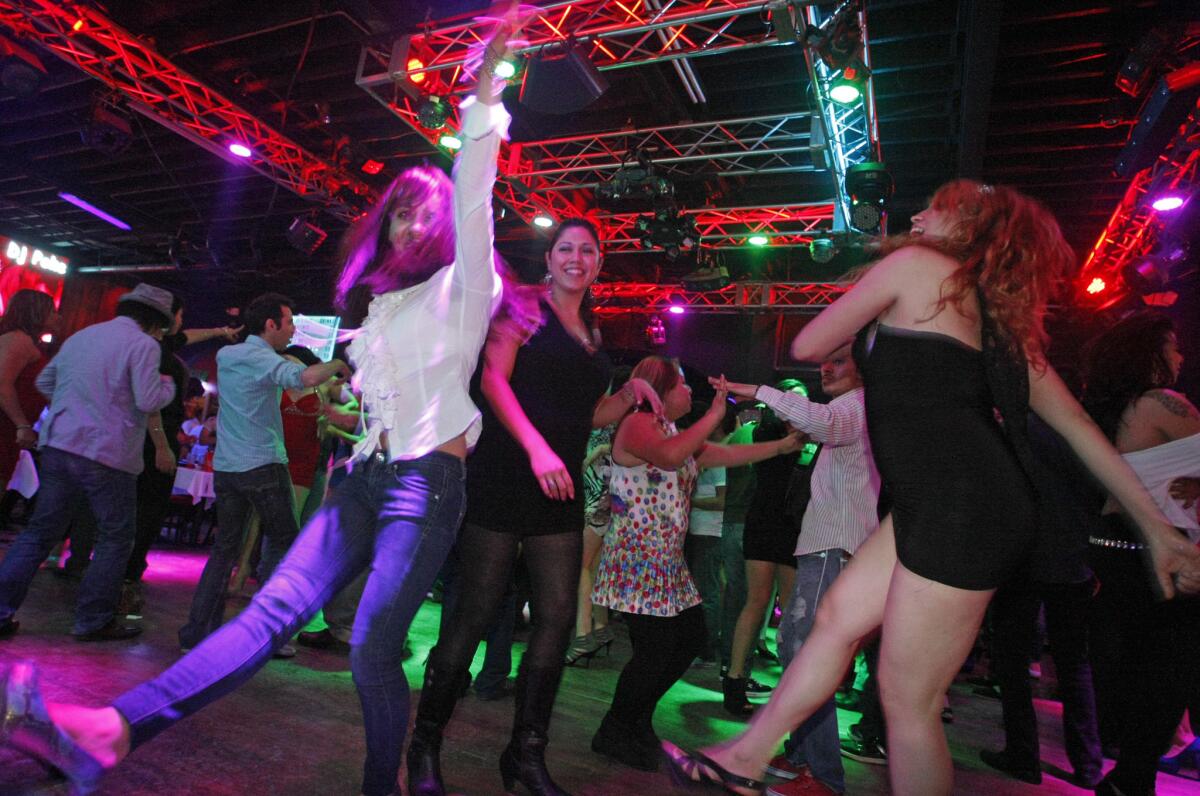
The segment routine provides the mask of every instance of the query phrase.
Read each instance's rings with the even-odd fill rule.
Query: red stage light
[[[407,62],[406,67],[410,81],[415,84],[421,84],[426,78],[426,74],[416,70],[422,70],[425,65],[419,58],[410,58]]]
[[[361,169],[363,172],[369,175],[377,175],[383,170],[384,166],[382,162],[372,159],[368,159],[362,164]]]
[[[70,29],[75,33],[80,32],[85,26],[85,20],[81,17],[75,20]]]
[[[1096,277],[1091,280],[1086,289],[1089,294],[1095,295],[1105,290],[1107,286],[1105,281],[1101,277]]]

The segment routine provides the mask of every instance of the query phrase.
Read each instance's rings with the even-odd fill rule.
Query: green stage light
[[[757,246],[765,246],[769,244],[770,240],[767,235],[759,234],[755,234],[748,237],[747,241],[750,245]]]

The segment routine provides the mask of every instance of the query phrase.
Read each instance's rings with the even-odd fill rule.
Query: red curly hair
[[[915,245],[934,249],[960,262],[962,266],[943,282],[937,313],[950,304],[960,307],[977,288],[981,292],[991,321],[1015,351],[1022,351],[1029,361],[1042,366],[1047,338],[1043,327],[1046,307],[1075,266],[1075,255],[1063,237],[1056,219],[1044,205],[1008,186],[988,186],[972,180],[958,179],[940,186],[930,201],[931,208],[959,216],[948,235],[937,238],[908,235],[893,236],[884,242],[880,252],[885,255],[902,247]]]

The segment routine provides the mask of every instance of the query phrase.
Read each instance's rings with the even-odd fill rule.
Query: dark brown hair
[[[44,292],[31,289],[22,289],[15,292],[11,298],[0,321],[0,335],[15,330],[25,331],[36,343],[44,332],[46,324],[55,308],[53,298]]]

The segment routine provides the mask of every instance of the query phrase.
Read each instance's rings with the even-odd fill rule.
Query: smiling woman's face
[[[569,292],[583,291],[592,284],[598,275],[602,264],[602,257],[597,243],[588,230],[582,227],[572,226],[562,231],[552,247],[546,254],[546,262],[549,275],[554,286]]]

